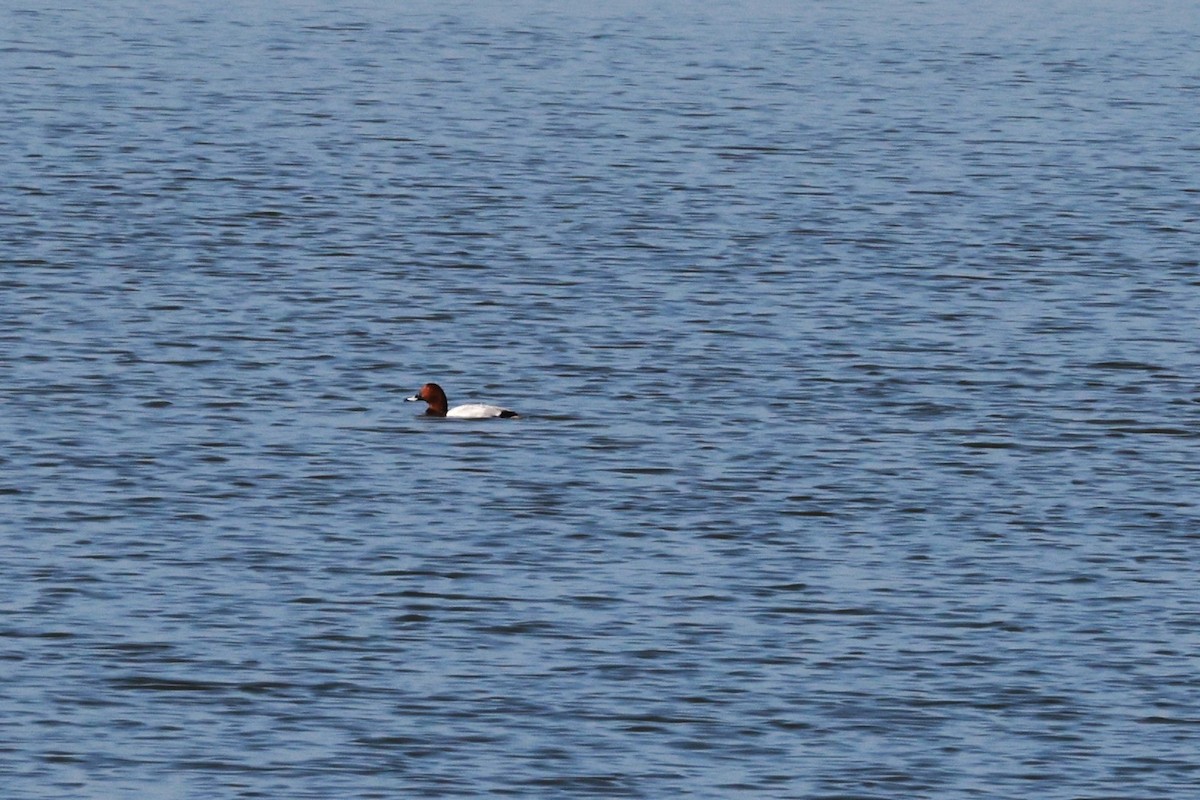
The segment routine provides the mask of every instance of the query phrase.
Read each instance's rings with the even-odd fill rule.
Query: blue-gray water
[[[374,4],[2,3],[0,21],[0,780],[5,798],[753,797],[758,798],[1182,798],[1200,786],[1200,262],[1200,20],[1192,3],[846,3],[539,4]],[[515,406],[523,419],[472,423],[425,419],[401,399],[432,379],[457,400]]]

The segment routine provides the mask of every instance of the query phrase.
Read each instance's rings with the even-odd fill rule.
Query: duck
[[[519,417],[518,412],[498,406],[480,403],[472,403],[461,405],[448,409],[448,400],[444,391],[437,383],[427,383],[414,395],[405,399],[409,402],[425,401],[428,405],[424,413],[428,416],[469,419],[506,418]]]

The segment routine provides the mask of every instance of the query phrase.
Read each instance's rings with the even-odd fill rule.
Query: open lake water
[[[1157,800],[1200,796],[1200,22],[1192,2],[896,3],[363,3],[5,2],[0,10],[0,775],[5,800],[80,798],[1109,798]],[[490,401],[518,409],[521,419],[468,422],[425,418],[402,398],[436,380],[455,402]]]

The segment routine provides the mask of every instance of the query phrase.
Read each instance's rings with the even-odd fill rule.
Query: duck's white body
[[[516,412],[498,406],[479,403],[471,403],[457,406],[448,410],[445,416],[449,418],[478,419],[516,416]]]

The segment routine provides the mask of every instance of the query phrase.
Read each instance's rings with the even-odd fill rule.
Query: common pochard
[[[437,383],[427,383],[413,396],[406,398],[409,402],[423,401],[428,404],[425,415],[440,417],[473,419],[496,418],[510,418],[519,416],[515,411],[494,405],[475,403],[464,404],[448,410],[448,400],[442,388]]]

